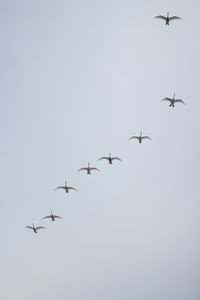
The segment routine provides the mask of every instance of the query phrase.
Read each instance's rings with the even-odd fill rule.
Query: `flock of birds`
[[[165,25],[169,25],[172,20],[181,20],[181,18],[177,16],[175,16],[169,17],[169,12],[168,12],[166,17],[161,15],[154,17],[165,21]],[[169,107],[174,107],[175,103],[180,103],[185,104],[183,100],[174,98],[176,97],[174,93],[173,98],[166,97],[160,101],[166,101],[170,103]],[[94,167],[90,167],[90,163],[89,162],[87,167],[80,168],[77,172],[84,171],[89,175],[90,175],[92,171],[100,171],[98,168]],[[111,153],[109,153],[109,156],[104,156],[98,159],[101,160],[107,160],[110,165],[111,165],[114,160],[122,161],[123,160],[118,157],[112,157]],[[78,191],[77,189],[71,186],[68,186],[66,180],[64,186],[59,186],[54,190],[63,189],[67,194],[71,190]],[[140,144],[144,139],[148,139],[150,140],[152,139],[148,136],[143,136],[141,131],[139,136],[133,136],[129,138],[129,140],[133,139],[137,139]],[[42,226],[38,226],[36,227],[33,223],[32,226],[26,226],[25,228],[31,229],[35,233],[39,232],[38,231],[38,230],[46,228],[47,227]],[[55,219],[62,219],[60,216],[56,215],[55,216],[51,210],[51,214],[44,217],[41,219],[50,219],[55,222]]]

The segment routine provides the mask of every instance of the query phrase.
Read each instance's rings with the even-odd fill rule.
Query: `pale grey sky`
[[[123,0],[74,0],[66,1],[34,0],[0,1],[0,46],[1,104],[0,128],[1,144],[0,150],[1,166],[1,271],[1,300],[43,300],[47,299],[72,300],[196,300],[200,299],[199,280],[199,164],[200,143],[198,134],[200,105],[199,97],[200,41],[199,1]],[[182,17],[182,21],[175,21],[168,26],[153,16],[168,13]],[[185,101],[186,105],[177,104],[174,108],[170,108],[168,103],[160,102],[163,97],[172,97],[174,93]],[[97,159],[109,153],[123,158],[123,162],[116,162],[111,166]],[[66,181],[81,191],[68,194],[53,189]],[[135,140],[127,141],[130,136],[139,134],[141,130],[153,139],[140,145]],[[77,169],[86,166],[88,162],[102,171],[88,176],[83,173],[77,173]],[[48,227],[36,235],[24,227],[33,223]],[[52,211],[64,218],[55,222],[40,219]]]

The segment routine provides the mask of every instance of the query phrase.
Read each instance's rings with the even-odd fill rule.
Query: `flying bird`
[[[90,167],[90,163],[88,163],[88,167],[82,168],[80,168],[77,172],[81,171],[85,171],[83,170],[87,171],[87,174],[91,174],[91,171],[95,170],[100,172],[100,170],[99,169],[94,167]]]
[[[133,136],[129,138],[129,140],[134,139],[138,139],[139,143],[142,143],[142,140],[145,139],[150,139],[151,141],[151,138],[147,136],[142,136],[142,132],[141,130],[140,136]]]
[[[119,157],[112,157],[110,152],[108,157],[105,157],[107,156],[99,158],[98,160],[108,160],[109,164],[113,164],[112,163],[113,160],[117,160],[122,161]]]
[[[35,232],[33,233],[37,233],[38,230],[46,228],[42,226],[35,227],[33,223],[32,225],[34,226],[26,226],[25,228],[31,229]]]
[[[175,16],[169,17],[169,12],[167,12],[167,17],[161,15],[154,17],[156,18],[164,20],[166,22],[165,25],[169,25],[170,21],[175,20],[181,20],[181,18],[177,16]]]
[[[174,94],[173,98],[169,98],[167,97],[161,100],[162,101],[166,101],[170,102],[170,105],[168,105],[174,107],[175,102],[176,103],[180,103],[185,104],[183,100],[179,99],[175,99],[175,94]]]
[[[60,216],[54,215],[52,211],[51,210],[51,215],[46,216],[41,219],[49,219],[49,218],[53,221],[55,221],[56,218],[62,219]]]
[[[69,190],[73,190],[78,191],[76,188],[69,186],[67,186],[67,182],[65,180],[65,185],[64,186],[60,186],[55,189],[55,190],[60,189],[64,189],[66,193],[69,193]]]

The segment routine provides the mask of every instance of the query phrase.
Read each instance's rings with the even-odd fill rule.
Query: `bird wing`
[[[173,99],[167,97],[161,100],[162,101],[167,101],[171,102],[172,100]]]
[[[26,228],[33,229],[33,227],[29,226],[24,227]]]
[[[139,139],[139,137],[137,136],[133,136],[129,138],[129,140],[134,139]]]
[[[47,219],[53,217],[50,215],[48,216],[46,216],[41,219]]]
[[[60,189],[66,189],[66,187],[64,186],[60,186],[55,189],[55,190]]]
[[[169,21],[179,19],[181,20],[181,18],[177,16],[172,16],[174,17],[171,17],[170,16]]]
[[[54,215],[54,218],[58,218],[62,219],[60,216]]]
[[[123,160],[118,157],[112,157],[112,160],[117,160],[121,161]]]
[[[70,190],[74,190],[78,192],[78,190],[76,188],[72,187],[71,188],[69,185],[68,190],[72,189]]]
[[[103,160],[104,159],[109,160],[109,157],[102,157],[97,160]]]
[[[183,100],[179,99],[175,99],[174,102],[177,102],[185,104],[185,102]]]
[[[84,170],[86,170],[87,172],[88,168],[80,168],[77,172]]]
[[[161,15],[153,17],[156,18],[166,20],[167,18]]]
[[[147,136],[143,136],[142,139],[150,139],[151,141],[151,138]]]
[[[40,226],[39,226],[35,228],[36,230],[43,229],[46,227]]]
[[[97,168],[93,167],[94,168],[90,168],[90,170],[95,170],[100,172],[101,171]]]

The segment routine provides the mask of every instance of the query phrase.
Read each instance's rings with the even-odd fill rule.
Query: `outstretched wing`
[[[104,159],[109,160],[109,157],[102,157],[97,160],[103,160]]]
[[[55,190],[60,189],[66,189],[66,187],[64,186],[60,186],[55,189]]]
[[[177,102],[185,104],[185,102],[183,100],[179,99],[175,99],[174,102]]]
[[[58,218],[62,219],[60,216],[54,215],[54,218]]]
[[[112,157],[112,160],[117,160],[121,161],[123,160],[118,157]]]
[[[93,167],[89,169],[91,170],[95,170],[100,172],[101,171],[97,168]]]
[[[153,17],[156,18],[161,19],[166,21],[167,18],[161,15]]]
[[[138,139],[139,141],[139,137],[137,136],[133,136],[129,138],[129,140],[134,139]]]
[[[147,136],[143,136],[142,139],[150,139],[151,141],[151,138]]]
[[[80,168],[77,172],[84,170],[88,171],[87,170],[89,169],[85,168]]]
[[[171,102],[173,99],[167,97],[161,100],[162,101],[166,101]]]
[[[175,20],[178,19],[176,20],[180,19],[181,21],[181,18],[177,16],[172,16],[174,17],[170,17],[169,20],[169,21],[174,20]]]
[[[47,219],[53,217],[50,215],[48,216],[46,216],[41,219]]]
[[[46,227],[40,226],[39,226],[34,229],[38,230],[43,229]]]
[[[33,229],[33,227],[29,226],[24,227],[26,228]]]
[[[71,188],[69,185],[68,190],[72,189],[70,190],[74,190],[78,192],[78,190],[76,188],[72,187]]]

